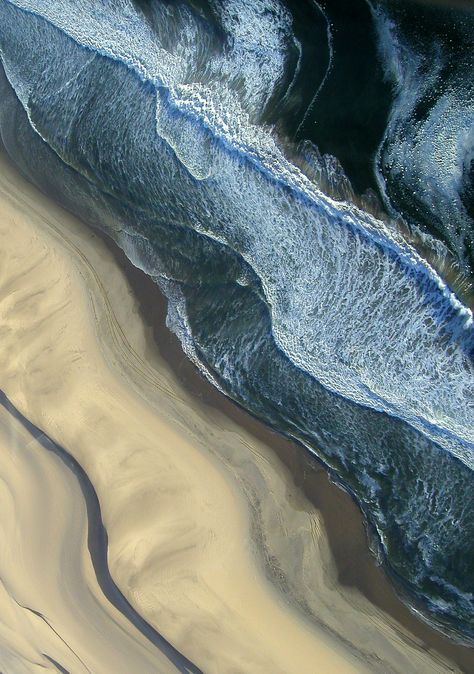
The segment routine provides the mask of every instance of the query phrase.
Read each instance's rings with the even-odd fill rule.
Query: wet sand
[[[146,279],[126,265],[128,274],[102,239],[29,185],[0,157],[0,383],[15,409],[79,465],[93,488],[108,539],[108,571],[113,584],[144,622],[198,669],[207,673],[422,672],[474,671],[472,651],[455,647],[416,621],[400,603],[369,555],[362,518],[350,498],[328,481],[325,471],[300,448],[268,430],[202,381],[164,326],[164,305]],[[67,671],[120,672],[93,641],[94,625],[87,602],[92,591],[113,650],[126,637],[133,646],[127,652],[136,662],[123,668],[138,672],[175,671],[163,652],[102,589],[93,568],[93,554],[86,540],[87,508],[75,475],[52,462],[39,469],[26,458],[8,475],[8,493],[21,494],[27,517],[21,508],[1,509],[0,522],[5,531],[2,577],[13,579],[3,587],[3,603],[10,607],[1,625],[0,671],[58,671],[57,663]],[[14,456],[25,446],[44,461],[44,446],[24,436],[12,414],[1,447]],[[67,610],[65,578],[70,575],[81,589],[76,592],[74,617],[84,629],[80,634]],[[69,510],[79,519],[75,527],[50,527],[51,513]],[[62,642],[22,621],[36,621],[39,613],[62,636]],[[40,580],[25,582],[37,562],[49,570],[50,593]],[[29,660],[17,641],[35,633],[35,650]],[[80,571],[67,556],[57,556],[56,547],[68,550],[73,536]],[[74,632],[82,665],[65,646]],[[27,464],[37,487],[29,490],[23,481]],[[17,546],[24,550],[25,565],[15,564]],[[40,538],[33,547],[28,521]],[[54,508],[41,500],[54,494]],[[48,600],[57,596],[56,614]],[[113,635],[118,624],[123,637]]]
[[[307,451],[304,447],[274,431],[220,392],[206,380],[184,353],[178,339],[166,326],[167,302],[157,285],[144,273],[132,265],[123,252],[107,237],[102,237],[123,270],[138,301],[142,318],[151,330],[158,349],[185,389],[204,404],[216,409],[238,425],[247,429],[252,436],[270,446],[285,466],[289,469],[295,489],[301,490],[310,503],[315,506],[322,518],[336,569],[338,582],[347,587],[354,588],[397,623],[405,631],[405,636],[422,648],[443,655],[463,672],[474,672],[474,649],[455,642],[424,622],[412,612],[396,593],[393,584],[369,548],[369,539],[365,518],[350,494],[346,492],[333,482],[327,468]]]

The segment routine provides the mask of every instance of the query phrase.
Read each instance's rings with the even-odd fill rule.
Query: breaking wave
[[[0,0],[0,52],[2,63],[0,129],[5,148],[27,176],[88,221],[110,233],[132,260],[158,282],[169,299],[169,322],[196,363],[215,384],[254,413],[317,453],[356,497],[375,531],[391,572],[430,617],[467,640],[474,638],[472,575],[474,537],[472,471],[474,464],[474,327],[472,314],[441,276],[387,218],[379,218],[361,206],[335,158],[323,157],[307,142],[304,161],[292,161],[293,149],[264,122],[269,112],[294,92],[303,50],[293,30],[292,10],[278,0],[211,0],[202,3],[107,0]],[[400,166],[401,140],[393,141],[406,80],[398,93],[380,155],[381,165]],[[393,36],[394,27],[374,11],[376,26]],[[323,78],[328,77],[332,56],[329,23],[324,50],[331,56]]]

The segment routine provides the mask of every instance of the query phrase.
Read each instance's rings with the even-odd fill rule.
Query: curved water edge
[[[247,30],[232,19],[217,1],[210,3],[225,39],[182,3],[145,18],[132,3],[76,3],[73,24],[70,4],[1,0],[0,41],[2,60],[8,80],[3,78],[0,124],[4,145],[26,175],[88,221],[106,229],[134,262],[158,281],[170,300],[169,322],[197,363],[227,394],[278,429],[301,440],[319,454],[357,498],[380,537],[389,566],[441,624],[468,640],[473,637],[472,544],[473,388],[473,316],[414,249],[386,224],[351,204],[329,198],[282,154],[267,128],[258,125],[260,109],[268,105],[285,72],[287,44],[292,43],[291,22],[279,2],[233,2],[234,9],[245,12]],[[252,31],[264,16],[271,49],[258,51]],[[253,81],[258,70],[247,66],[240,81],[235,75],[252,57],[265,64],[263,84]],[[35,62],[23,60],[14,45],[25,39],[37,56]]]
[[[272,312],[272,329],[279,346],[296,366],[306,370],[333,392],[407,421],[472,466],[474,406],[468,402],[473,399],[472,358],[474,328],[471,311],[461,303],[441,279],[410,245],[390,231],[384,223],[346,203],[335,202],[324,195],[279,152],[270,135],[261,127],[245,124],[246,117],[239,103],[225,108],[226,116],[221,120],[218,109],[209,117],[203,97],[209,93],[207,86],[200,94],[192,85],[179,86],[160,79],[144,65],[145,53],[139,59],[95,45],[91,37],[78,35],[72,30],[75,41],[131,68],[156,92],[158,133],[204,193],[207,186],[199,183],[211,177],[226,185],[226,194],[212,184],[208,194],[202,194],[189,224],[196,230],[228,246],[248,263],[260,279],[266,301]],[[39,77],[37,94],[28,91],[31,84],[18,80],[4,56],[6,72],[35,129],[64,160],[64,155],[53,130],[43,128],[35,107],[48,102],[52,96],[49,83],[44,94],[40,59],[31,78]],[[419,384],[426,375],[415,361],[398,365],[379,361],[385,342],[396,333],[404,334],[408,319],[412,322],[406,340],[427,342],[424,349],[418,349],[420,358],[428,351],[438,382],[428,376],[425,387],[420,389]],[[290,271],[299,276],[300,291],[288,298],[289,273],[280,279],[271,278],[275,265],[280,263],[279,272],[286,272],[289,259],[268,259],[269,239],[284,232],[288,238],[287,249],[298,254]],[[397,304],[397,312],[387,330],[383,321],[378,325],[379,341],[363,352],[363,359],[355,363],[361,330],[382,300],[384,310]],[[248,209],[247,199],[253,207],[271,189],[268,212],[280,221],[272,221],[270,231],[261,231],[265,238],[263,250],[255,236],[252,209]],[[321,227],[335,228],[328,232],[308,231],[305,237],[307,246],[320,246],[323,256],[318,269],[313,258],[303,272],[299,238],[306,228],[312,228],[315,217]],[[334,295],[308,298],[306,289],[322,281],[330,283],[332,275],[339,289],[337,304],[322,326],[319,314],[328,309],[327,302],[334,302]],[[468,401],[465,410],[454,409],[436,413],[439,403],[438,389],[447,384],[454,390],[461,385],[460,398]],[[231,227],[214,211],[212,215],[221,222],[209,222],[209,207],[203,203],[203,197],[225,210],[222,195],[239,210],[237,228]],[[244,203],[237,176],[242,161],[251,163],[250,170],[256,165],[263,176],[247,186]],[[293,242],[285,195],[281,199],[281,187],[291,190],[297,217],[309,222],[295,222]],[[364,304],[346,301],[349,294],[354,296],[354,283],[359,285]],[[408,401],[400,399],[399,390],[404,388],[407,397],[407,379],[415,386]],[[341,267],[341,252],[352,254],[351,267]],[[345,344],[341,336],[347,324],[351,325],[350,343]],[[79,166],[75,157],[69,156],[68,162],[83,173],[87,166]],[[92,65],[87,55],[85,64],[79,67],[78,78]],[[369,277],[373,257],[377,260],[374,279]],[[315,355],[310,345],[319,341],[318,351]],[[285,305],[292,303],[292,316],[288,315]],[[234,116],[239,121],[234,130],[230,126]],[[60,106],[65,92],[61,87],[55,95],[61,95]],[[193,193],[197,187],[188,182],[186,186]],[[165,71],[169,78],[170,64],[165,64]],[[459,425],[459,416],[465,414],[465,421]],[[30,9],[31,2],[20,3]],[[332,339],[338,343],[328,348]],[[325,333],[316,338],[322,327]],[[49,8],[44,8],[50,21]],[[176,100],[176,90],[182,98]],[[378,367],[378,379],[373,378]]]

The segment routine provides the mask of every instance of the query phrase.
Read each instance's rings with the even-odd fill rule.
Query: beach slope
[[[432,672],[460,671],[457,666],[423,644],[354,588],[341,585],[320,512],[295,485],[290,472],[269,444],[256,439],[248,430],[189,394],[154,344],[150,328],[142,321],[137,300],[118,262],[100,237],[26,183],[1,155],[0,160],[0,387],[6,396],[0,414],[2,480],[0,526],[2,533],[0,604],[2,609],[0,671],[140,672],[193,671],[220,674],[243,672],[261,673]],[[100,548],[91,533],[107,537],[106,557],[100,570]]]

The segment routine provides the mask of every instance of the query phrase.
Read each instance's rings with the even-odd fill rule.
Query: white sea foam
[[[10,4],[41,15],[84,47],[122,63],[156,88],[156,130],[196,180],[195,188],[208,206],[205,213],[195,205],[190,193],[182,220],[205,235],[222,242],[240,254],[260,278],[271,313],[275,342],[296,366],[310,373],[328,389],[350,400],[403,419],[474,468],[474,367],[467,352],[473,345],[472,314],[413,248],[385,224],[351,204],[332,201],[284,156],[268,129],[258,124],[258,113],[282,77],[286,61],[285,45],[291,39],[289,18],[277,0],[233,0],[220,6],[229,42],[216,52],[205,29],[183,6],[157,6],[153,31],[127,0],[98,3],[88,0],[64,0],[52,4],[46,0],[7,0]],[[21,86],[25,74],[14,72],[5,61],[6,73],[27,110],[30,92]],[[263,25],[270,46],[268,55],[256,42]],[[186,330],[184,313],[176,307],[177,315]],[[209,63],[203,61],[204,49],[210,49]]]
[[[320,4],[316,0],[312,0],[314,5],[321,13],[323,15],[326,22],[326,30],[328,50],[329,53],[328,58],[328,64],[325,73],[298,127],[297,136],[305,123],[307,118],[314,106],[316,101],[317,100],[327,81],[333,66],[334,53],[332,29],[331,24],[326,14]]]

